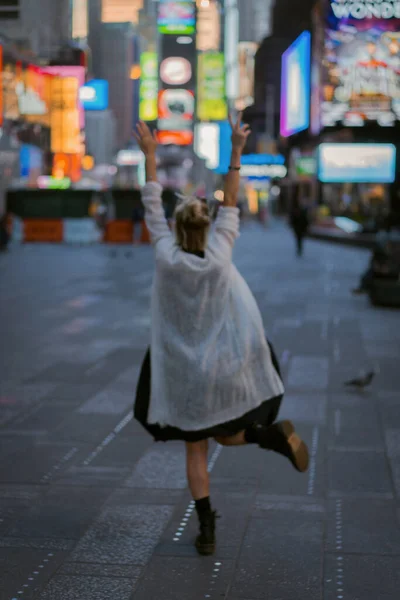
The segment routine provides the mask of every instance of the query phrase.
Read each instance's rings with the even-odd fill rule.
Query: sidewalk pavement
[[[349,293],[368,260],[367,251],[307,241],[304,259],[296,259],[291,235],[280,227],[265,230],[245,224],[235,252],[236,262],[252,288],[263,313],[266,329],[280,356],[287,391],[281,415],[293,419],[310,446],[311,462],[308,475],[297,474],[286,460],[253,447],[232,449],[211,445],[210,456],[213,503],[223,517],[218,523],[218,548],[215,557],[199,558],[192,547],[197,524],[185,482],[183,445],[176,443],[156,445],[130,416],[139,367],[149,340],[149,297],[152,262],[151,248],[116,249],[116,255],[104,246],[87,248],[32,246],[15,247],[0,259],[1,301],[0,335],[2,342],[0,397],[0,600],[177,600],[224,599],[231,600],[398,600],[400,585],[400,401],[400,313],[372,308],[365,297],[354,297]],[[372,386],[363,393],[349,392],[342,382],[372,367],[378,372]]]

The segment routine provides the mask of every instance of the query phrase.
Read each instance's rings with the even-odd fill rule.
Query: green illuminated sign
[[[200,54],[198,60],[198,93],[197,116],[200,121],[225,121],[228,117],[228,109],[225,92],[225,62],[223,53],[212,52]]]
[[[143,121],[155,121],[158,117],[158,65],[157,54],[152,52],[143,52],[140,59],[141,74],[139,92],[139,118]]]

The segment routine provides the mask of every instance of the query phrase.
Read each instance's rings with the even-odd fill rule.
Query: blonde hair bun
[[[176,207],[175,212],[176,232],[178,244],[182,249],[193,251],[204,250],[207,240],[207,235],[211,220],[207,203],[197,198],[184,198]]]
[[[186,215],[184,216],[183,221],[184,226],[190,229],[204,229],[210,225],[210,219],[207,205],[196,199],[188,203]]]

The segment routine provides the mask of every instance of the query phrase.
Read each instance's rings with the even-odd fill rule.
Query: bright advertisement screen
[[[225,121],[228,117],[228,108],[226,98],[225,71],[225,61],[223,53],[215,52],[199,53],[198,60],[198,79],[197,102],[197,112],[199,120],[204,121]]]
[[[357,2],[337,0],[329,0],[327,8],[327,20],[322,66],[322,126],[326,127],[340,125],[361,127],[370,122],[376,123],[382,126],[393,126],[400,118],[400,21],[399,4],[397,0],[358,0]]]
[[[85,83],[85,67],[79,66],[49,66],[41,69],[42,73],[46,73],[60,77],[67,78],[73,78],[77,80],[78,88],[81,88]],[[79,125],[81,129],[84,129],[85,121],[85,116],[83,107],[80,101],[78,96],[76,109],[77,108],[79,115]]]
[[[189,38],[192,42],[188,44],[180,44],[180,36],[164,35],[161,38],[160,50],[159,82],[158,103],[158,121],[157,125],[159,142],[163,144],[189,145],[193,143],[194,133],[195,101],[196,66],[196,49],[194,37]]]
[[[258,43],[248,42],[240,42],[238,48],[239,80],[239,93],[238,98],[235,104],[237,110],[243,110],[254,103],[255,70],[255,58],[258,47]]]
[[[88,111],[101,111],[108,108],[109,94],[109,88],[108,81],[104,80],[92,80],[80,88],[79,95],[80,100],[84,109]]]
[[[391,183],[395,181],[396,159],[396,149],[394,145],[390,144],[332,144],[327,143],[319,145],[318,168],[318,177],[321,182],[330,183]]]
[[[195,0],[178,1],[160,0],[158,10],[158,29],[161,34],[184,35],[190,35],[195,33],[196,27],[196,5]]]
[[[309,32],[303,32],[282,56],[281,95],[281,117],[280,132],[283,137],[287,137],[304,130],[308,128],[310,120],[310,71],[311,49],[311,36]]]
[[[139,119],[145,121],[156,121],[158,116],[158,62],[157,53],[153,52],[143,52],[140,58],[141,76],[139,90]]]

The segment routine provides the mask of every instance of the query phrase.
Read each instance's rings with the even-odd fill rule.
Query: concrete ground
[[[132,418],[131,411],[140,364],[149,341],[149,294],[152,276],[152,253],[149,247],[111,249],[106,247],[16,246],[0,258],[1,345],[0,418],[0,599],[87,600],[192,600],[224,598],[228,600],[398,600],[400,585],[400,360],[400,312],[372,308],[366,297],[354,297],[349,293],[369,259],[366,251],[307,241],[304,259],[296,259],[291,235],[279,225],[267,231],[246,224],[236,249],[236,262],[255,293],[265,320],[265,327],[280,356],[287,392],[281,415],[293,419],[310,446],[311,464],[307,475],[298,474],[285,459],[254,447],[231,449],[211,446],[212,500],[222,517],[218,524],[218,550],[214,558],[198,558],[192,546],[197,527],[185,482],[183,445],[177,443],[156,445]],[[378,372],[372,386],[363,393],[347,391],[342,382],[372,367]]]

